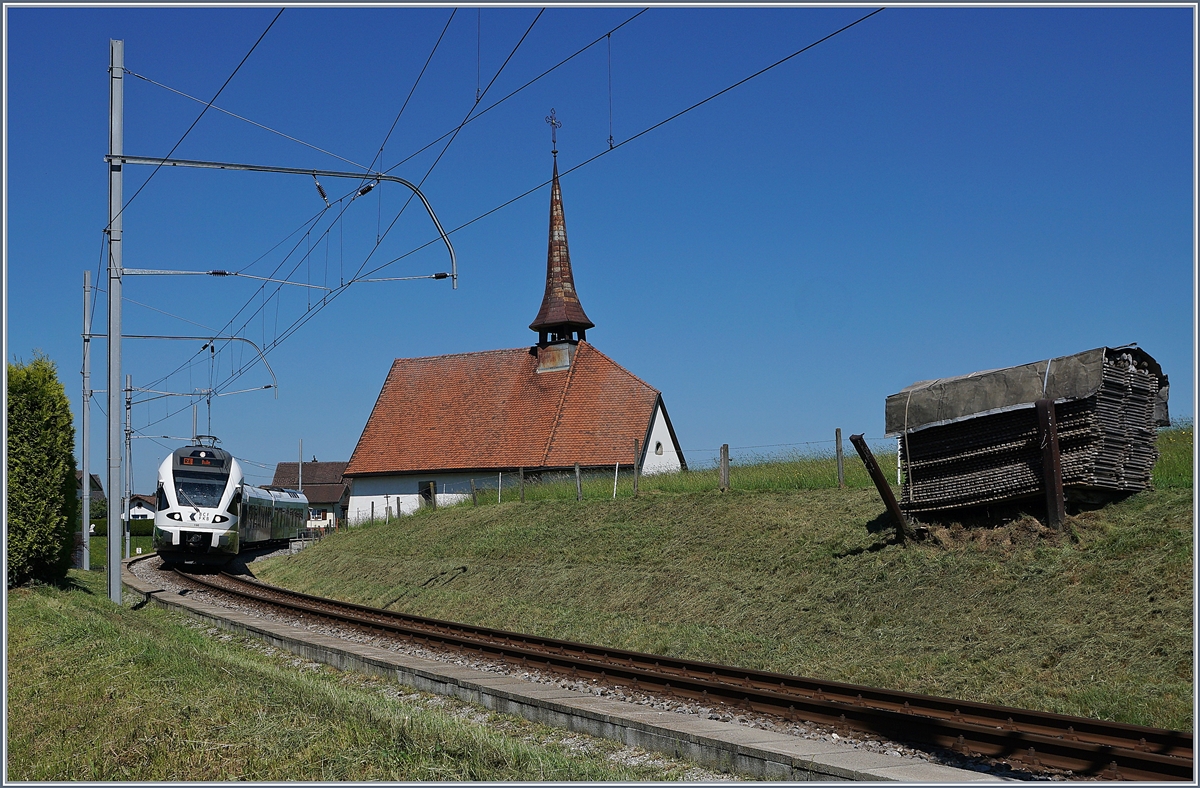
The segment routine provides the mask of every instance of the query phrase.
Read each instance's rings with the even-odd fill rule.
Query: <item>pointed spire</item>
[[[572,332],[578,332],[578,339],[585,339],[585,330],[595,326],[584,313],[575,289],[568,248],[558,170],[555,156],[552,181],[546,288],[542,304],[537,316],[529,328],[539,333],[539,344],[565,339],[573,339]]]

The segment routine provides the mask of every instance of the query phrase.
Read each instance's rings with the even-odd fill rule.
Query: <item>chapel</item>
[[[642,474],[678,471],[687,467],[661,393],[587,342],[586,332],[595,325],[586,315],[574,285],[556,157],[554,153],[545,291],[539,311],[529,328],[538,335],[536,344],[525,347],[395,360],[344,473],[351,486],[348,508],[350,522],[409,513],[430,502],[430,482],[436,491],[436,504],[454,503],[469,495],[473,483],[477,490],[514,486],[518,474],[535,477],[575,468],[618,471],[637,462]]]

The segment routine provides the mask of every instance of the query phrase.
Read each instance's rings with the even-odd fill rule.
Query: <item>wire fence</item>
[[[461,474],[417,483],[419,492],[393,493],[361,497],[349,514],[350,522],[385,521],[419,509],[456,505],[483,506],[514,502],[622,499],[642,494],[669,494],[719,492],[724,487],[720,463],[720,449],[684,449],[687,470],[670,460],[676,450],[663,448],[661,456],[651,451],[637,474],[631,464],[528,470],[512,469],[490,473]],[[838,466],[838,440],[827,440],[729,447],[728,491],[863,489],[874,485],[862,461],[852,449]],[[883,473],[890,480],[896,478],[897,458],[895,440],[878,436],[867,441]]]

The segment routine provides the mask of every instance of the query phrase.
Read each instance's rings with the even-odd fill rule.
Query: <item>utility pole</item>
[[[124,513],[122,529],[124,536],[124,556],[127,560],[130,556],[132,475],[131,434],[131,406],[132,390],[131,375],[126,374],[125,427],[125,454],[126,466],[123,508]]]
[[[303,454],[303,448],[302,437],[299,441],[298,470],[298,483],[297,487],[299,492],[303,492],[302,476]]]
[[[90,317],[90,270],[84,270],[83,348],[81,426],[82,433],[81,440],[82,491],[81,506],[82,546],[82,569],[86,571],[90,570],[90,506],[91,502],[90,487],[90,448],[89,444],[90,428],[90,336],[91,332]]]
[[[112,499],[122,489],[120,389],[121,385],[122,245],[123,174],[121,160],[109,158],[108,284],[108,326],[107,413],[108,417],[107,446],[107,487],[110,500],[107,559],[108,585],[110,600],[119,605],[122,599],[121,570],[121,529],[112,527]],[[110,40],[110,157],[123,156],[123,93],[124,51],[123,40]]]

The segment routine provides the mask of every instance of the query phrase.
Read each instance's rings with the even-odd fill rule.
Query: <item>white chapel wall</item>
[[[498,484],[502,482],[506,489],[517,483],[516,475],[492,473],[482,471],[473,473],[426,473],[362,477],[353,477],[347,515],[350,524],[370,520],[373,511],[375,519],[384,519],[386,510],[390,508],[390,516],[413,513],[423,504],[418,485],[433,480],[436,484],[438,505],[449,505],[470,499],[470,480],[474,479],[479,494],[496,494]]]
[[[641,472],[646,475],[669,472],[679,472],[682,467],[677,447],[671,437],[662,408],[656,407],[653,424],[648,441]]]

